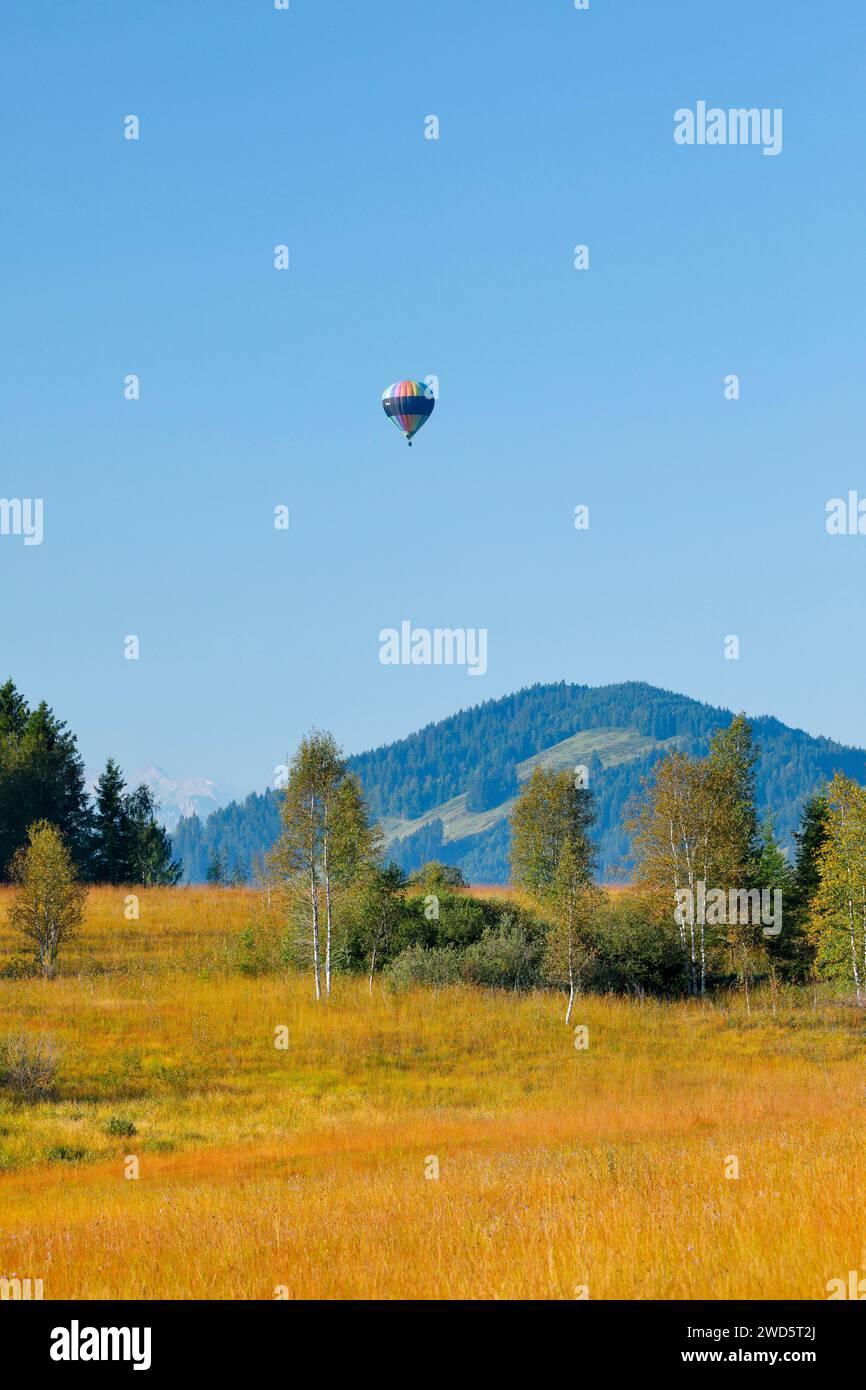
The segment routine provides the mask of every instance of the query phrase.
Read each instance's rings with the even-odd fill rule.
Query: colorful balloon
[[[402,432],[411,448],[413,437],[424,424],[432,412],[435,404],[435,398],[430,387],[421,382],[412,380],[405,380],[393,384],[383,393],[382,402],[386,414]]]

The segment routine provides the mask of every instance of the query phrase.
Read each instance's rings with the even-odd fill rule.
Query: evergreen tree
[[[15,686],[12,680],[8,679],[0,688],[0,740],[9,736],[19,741],[23,735],[30,712],[26,701]]]
[[[227,858],[225,850],[221,848],[212,849],[206,873],[206,882],[215,886],[225,886],[228,877]]]
[[[157,806],[152,790],[143,784],[127,793],[123,776],[117,764],[110,757],[96,785],[92,866],[93,877],[99,882],[114,884],[138,884],[146,886],[171,886],[179,881],[182,865],[172,860],[170,836],[157,819]]]
[[[85,782],[84,766],[74,737],[43,701],[34,711],[29,709],[10,680],[0,690],[0,877],[6,877],[13,853],[26,842],[28,827],[38,821],[46,821],[55,826],[79,871],[87,867],[90,853],[91,815]]]
[[[105,769],[98,779],[95,790],[94,837],[92,851],[92,875],[97,882],[116,885],[139,881],[133,869],[134,844],[123,775],[115,761],[109,757]]]
[[[826,792],[821,791],[814,794],[806,800],[802,810],[799,830],[795,832],[796,849],[795,878],[792,895],[792,906],[801,924],[805,926],[808,920],[809,910],[817,892],[820,881],[821,853],[827,838],[828,831],[829,805]]]
[[[754,745],[752,728],[743,713],[736,716],[727,728],[718,730],[710,740],[708,767],[718,785],[727,812],[724,838],[717,836],[715,871],[726,885],[747,887],[755,883],[760,847],[755,787],[755,771],[758,755]]]
[[[153,793],[144,783],[124,798],[124,812],[130,847],[131,882],[148,886],[175,886],[182,876],[182,863],[172,859],[172,841],[165,828],[157,819],[158,806]]]
[[[761,828],[756,880],[757,886],[774,894],[780,891],[782,909],[781,932],[777,935],[763,936],[762,945],[769,966],[771,981],[775,990],[777,983],[777,972],[790,979],[802,979],[808,971],[811,962],[812,952],[795,908],[796,892],[796,872],[776,839],[772,815],[768,813]]]

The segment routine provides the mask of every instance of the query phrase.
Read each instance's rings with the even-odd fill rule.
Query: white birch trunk
[[[575,990],[573,981],[570,981],[570,986],[568,1003],[565,1018],[565,1025],[568,1026],[570,1022],[575,994]]]
[[[330,997],[331,989],[332,928],[331,888],[328,855],[328,841],[326,833],[324,842],[323,861],[325,884],[326,908],[326,958],[325,965],[326,997]]]
[[[318,902],[314,871],[310,872],[310,885],[312,917],[313,951],[314,974],[316,997],[317,1001],[321,999],[319,945]]]

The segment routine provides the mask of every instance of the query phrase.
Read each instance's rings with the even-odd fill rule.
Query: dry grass
[[[56,980],[0,978],[0,1031],[51,1037],[63,1055],[56,1099],[27,1105],[0,1098],[0,1273],[44,1279],[46,1298],[271,1298],[281,1285],[290,1297],[571,1298],[582,1284],[593,1298],[823,1298],[827,1280],[866,1265],[866,1198],[861,1177],[866,1099],[862,1018],[843,1004],[793,995],[775,1017],[761,1001],[749,1026],[738,998],[723,1006],[643,1004],[599,998],[579,1000],[575,1021],[590,1027],[590,1049],[576,1051],[557,996],[493,994],[458,988],[396,996],[379,984],[370,999],[364,982],[339,978],[331,1004],[316,1006],[308,980],[295,975],[246,978],[229,970],[226,941],[254,912],[258,899],[244,890],[143,891],[140,922],[124,921],[122,892],[93,892],[87,932]],[[139,1179],[124,1178],[126,1156],[138,1158]],[[739,1180],[725,1180],[729,1155],[739,1159]],[[288,1050],[273,1045],[278,1025],[288,1027]],[[424,1178],[430,1156],[438,1158],[439,1180]],[[0,927],[0,965],[12,944]]]

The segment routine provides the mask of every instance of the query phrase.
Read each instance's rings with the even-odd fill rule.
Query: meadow
[[[45,1298],[530,1298],[826,1298],[826,1281],[866,1266],[866,1193],[862,1179],[866,1093],[863,1016],[846,998],[812,988],[753,999],[751,1022],[737,992],[708,1003],[580,997],[573,1022],[588,1030],[588,1048],[577,1048],[558,994],[484,991],[465,986],[397,991],[339,974],[331,1001],[316,1005],[310,978],[293,970],[249,976],[237,970],[234,942],[260,905],[251,889],[140,889],[140,921],[124,919],[124,889],[93,889],[84,934],[65,954],[55,980],[16,973],[9,963],[18,949],[5,924],[6,890],[0,896],[0,1032],[53,1038],[61,1054],[55,1096],[31,1104],[0,1090],[0,1275],[43,1279]]]

